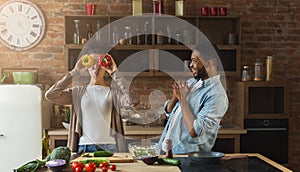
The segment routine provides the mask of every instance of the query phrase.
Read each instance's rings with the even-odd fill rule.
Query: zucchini
[[[108,151],[95,151],[94,153],[93,151],[93,156],[96,157],[110,157],[114,154],[112,152]]]
[[[181,165],[181,164],[180,160],[171,158],[159,158],[157,162],[160,164],[174,165],[177,166]]]

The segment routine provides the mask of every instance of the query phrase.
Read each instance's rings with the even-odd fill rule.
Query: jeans
[[[99,151],[103,151],[104,150],[109,151],[113,153],[117,152],[117,148],[116,144],[99,144],[97,145],[79,145],[78,149],[78,153],[91,152]]]

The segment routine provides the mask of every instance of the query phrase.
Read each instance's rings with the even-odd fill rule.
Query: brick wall
[[[269,54],[274,55],[275,75],[275,80],[285,81],[290,83],[290,119],[289,164],[291,168],[296,171],[300,171],[300,132],[299,128],[300,124],[300,67],[300,51],[299,47],[300,43],[300,5],[298,0],[232,0],[228,1],[224,0],[187,0],[187,15],[200,15],[199,9],[203,6],[225,6],[230,8],[230,15],[240,15],[242,23],[242,64],[253,64],[258,57],[262,60]],[[0,48],[0,69],[4,67],[35,67],[39,69],[39,75],[38,79],[40,83],[52,84],[67,71],[67,66],[64,54],[64,32],[64,22],[63,15],[84,14],[84,0],[69,0],[65,1],[59,0],[51,0],[45,1],[31,0],[41,7],[46,17],[47,23],[46,35],[39,45],[30,50],[22,52],[15,52],[1,45]],[[103,15],[131,15],[131,0],[95,0],[98,4],[96,13]],[[146,84],[140,85],[138,81],[133,83],[145,97],[149,92],[145,90],[159,84],[164,80],[171,82],[169,78],[139,78]],[[164,13],[174,15],[174,0],[164,0]],[[143,8],[145,12],[151,12],[151,0],[143,0]],[[163,86],[163,90],[170,94],[170,90]],[[230,82],[233,79],[228,79],[228,86],[230,94]],[[6,1],[0,0],[0,4]]]

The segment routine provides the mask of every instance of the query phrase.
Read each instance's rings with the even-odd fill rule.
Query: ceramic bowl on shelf
[[[15,84],[35,84],[37,81],[37,73],[35,72],[12,72],[13,80]]]
[[[63,125],[65,129],[69,130],[69,128],[70,124],[65,122],[62,122],[62,126]]]

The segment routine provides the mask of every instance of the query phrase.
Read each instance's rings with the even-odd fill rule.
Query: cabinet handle
[[[5,135],[1,133],[0,136],[0,137]]]

